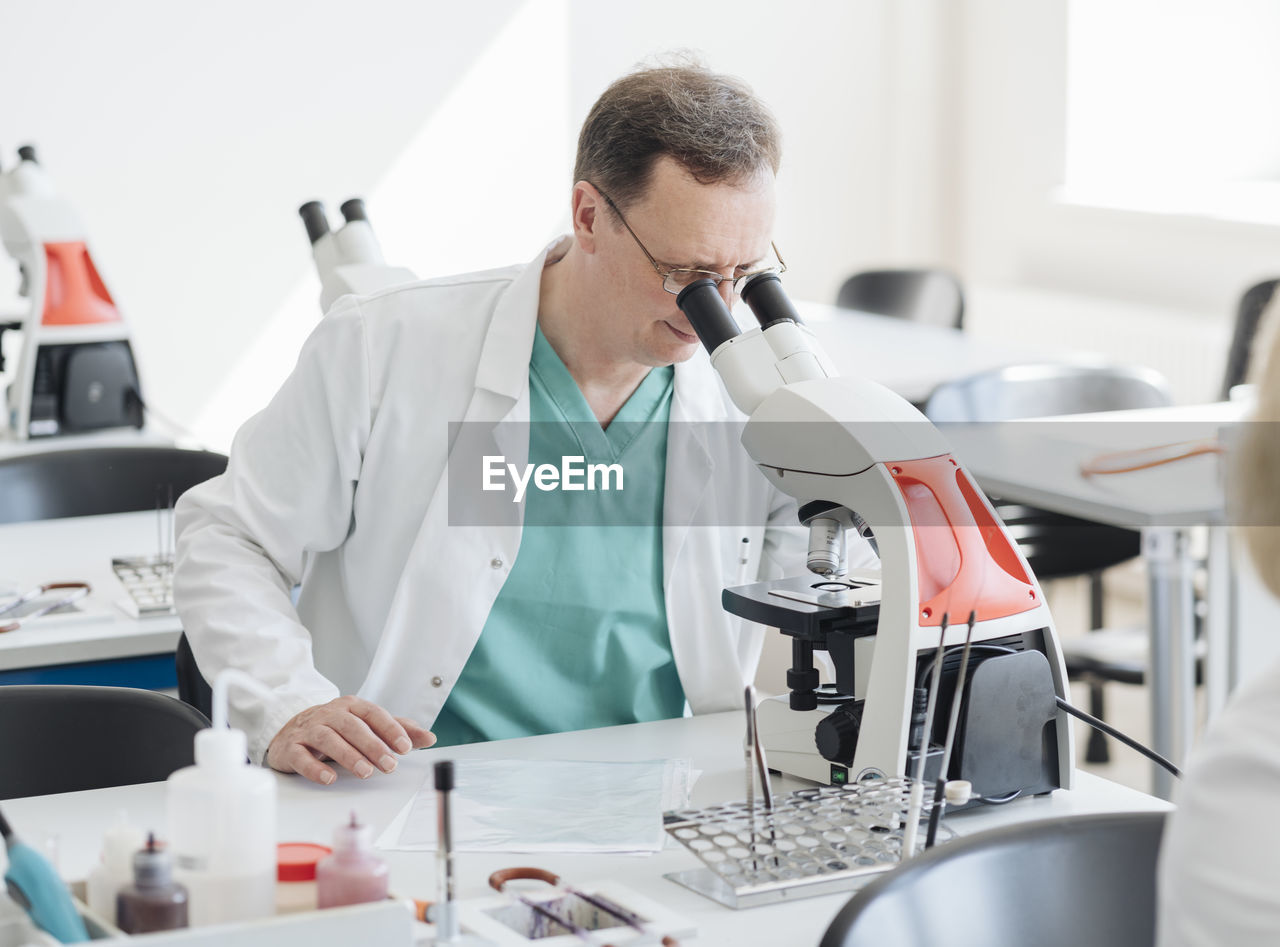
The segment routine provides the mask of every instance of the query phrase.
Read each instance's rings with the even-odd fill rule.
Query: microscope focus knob
[[[821,756],[829,761],[849,765],[852,761],[858,740],[864,703],[861,699],[842,704],[818,723],[815,729],[815,744]]]

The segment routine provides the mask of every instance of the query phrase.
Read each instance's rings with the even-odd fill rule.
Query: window
[[[1280,225],[1280,123],[1273,118],[1280,85],[1280,56],[1276,55],[1276,37],[1280,35],[1280,5],[1271,0],[1069,0],[1067,29],[1066,146],[1063,186],[1057,196],[1066,203],[1151,212],[1185,214]]]

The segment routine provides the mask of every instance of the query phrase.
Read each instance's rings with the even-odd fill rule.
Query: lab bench
[[[334,828],[355,810],[380,834],[421,786],[430,784],[432,763],[441,760],[513,760],[618,760],[689,759],[701,775],[692,790],[691,805],[700,807],[743,797],[743,720],[741,712],[718,714],[414,752],[403,758],[394,773],[361,780],[344,773],[333,786],[320,787],[295,776],[279,776],[278,839],[327,842]],[[486,882],[491,872],[517,864],[532,864],[555,872],[571,884],[614,881],[690,921],[697,929],[697,945],[815,945],[849,894],[840,893],[740,910],[728,909],[663,877],[700,866],[694,856],[682,848],[668,847],[652,855],[456,853],[455,857],[458,898],[467,899],[493,895]],[[148,784],[6,801],[5,815],[29,842],[54,842],[64,878],[84,878],[97,858],[102,834],[122,808],[136,821],[163,819],[165,783]],[[960,835],[1016,822],[1102,812],[1168,810],[1169,803],[1086,773],[1077,772],[1075,789],[949,815],[946,823]],[[392,891],[403,897],[433,899],[436,891],[436,857],[429,852],[381,851],[390,866]],[[808,785],[787,777],[774,777],[774,792],[783,793]]]

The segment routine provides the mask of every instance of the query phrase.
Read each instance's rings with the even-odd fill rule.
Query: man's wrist
[[[267,758],[271,745],[275,738],[292,719],[308,708],[324,704],[338,696],[336,690],[324,694],[279,696],[273,703],[263,706],[263,724],[257,733],[248,735],[249,756],[252,762],[261,765],[268,765]]]

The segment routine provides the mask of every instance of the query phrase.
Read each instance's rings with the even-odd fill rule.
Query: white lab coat
[[[1158,944],[1162,947],[1267,947],[1280,943],[1280,829],[1271,807],[1280,799],[1280,664],[1274,664],[1241,686],[1214,720],[1188,763],[1184,780],[1176,787],[1177,809],[1170,814],[1161,845],[1158,882]]]
[[[231,723],[247,730],[252,758],[261,760],[271,738],[296,712],[352,692],[430,727],[462,670],[519,550],[523,504],[513,504],[508,524],[451,526],[448,462],[456,432],[447,422],[528,422],[528,367],[536,323],[540,277],[548,252],[562,253],[568,245],[560,241],[528,265],[409,284],[366,297],[341,299],[305,344],[294,372],[270,404],[238,431],[225,474],[184,494],[177,507],[176,603],[201,671],[211,679],[222,667],[238,666],[272,689],[274,701],[232,692]],[[693,713],[740,708],[743,683],[754,675],[764,631],[722,611],[719,592],[738,578],[742,537],[750,539],[747,575],[762,578],[803,571],[804,540],[792,500],[772,487],[738,446],[731,454],[704,443],[729,426],[696,424],[669,438],[664,495],[663,578],[671,649]],[[676,367],[670,422],[727,422],[740,419],[703,352]],[[527,426],[523,436],[499,436],[508,462],[527,463]],[[872,554],[860,541],[851,548],[852,566],[868,561]],[[299,579],[302,585],[295,612],[289,592]]]

